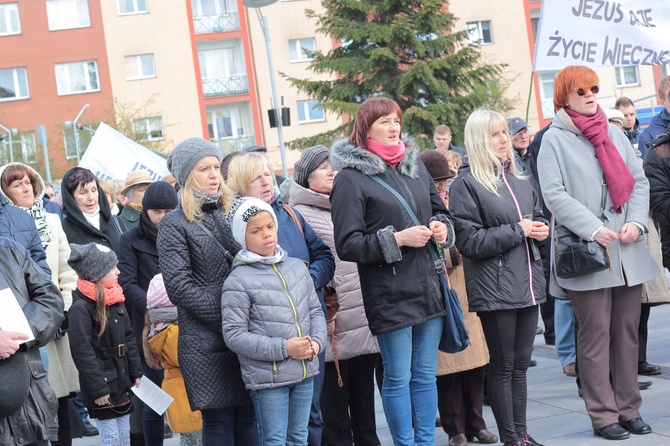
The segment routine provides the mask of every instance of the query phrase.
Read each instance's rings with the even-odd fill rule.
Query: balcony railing
[[[234,94],[247,93],[249,90],[248,82],[246,74],[235,74],[230,76],[217,78],[203,78],[202,81],[203,93],[205,97],[217,96]]]
[[[198,16],[193,17],[194,25],[194,33],[199,34],[240,30],[239,16],[237,12],[234,12],[229,12],[216,15]]]
[[[255,135],[246,136],[230,138],[210,139],[213,143],[217,144],[222,151],[224,155],[236,151],[241,151],[247,147],[251,146],[256,144]]]

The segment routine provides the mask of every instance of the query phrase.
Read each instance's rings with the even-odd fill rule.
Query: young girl
[[[68,262],[78,275],[77,288],[72,294],[73,300],[69,313],[69,328],[71,353],[80,375],[82,397],[91,417],[96,418],[100,436],[100,444],[104,446],[130,446],[130,414],[133,409],[130,392],[133,382],[137,388],[143,374],[130,321],[123,303],[125,299],[118,281],[117,256],[106,247],[90,243],[85,245],[70,244],[71,252]]]
[[[145,342],[144,347],[144,355],[149,366],[158,369],[162,367],[165,371],[162,387],[174,400],[167,410],[167,416],[173,431],[180,433],[180,446],[195,446],[202,445],[202,417],[200,411],[192,411],[188,402],[184,381],[178,359],[178,338],[179,330],[177,308],[169,299],[165,287],[162,274],[157,274],[150,282],[147,292],[147,310],[143,338]]]
[[[288,257],[285,252],[277,243],[277,219],[271,206],[260,199],[245,197],[235,200],[227,217],[235,240],[243,247],[233,260],[233,270],[224,283],[222,301],[222,332],[227,346],[238,355],[245,385],[251,392],[261,441],[264,446],[307,445],[308,424],[313,391],[313,377],[319,373],[318,361],[314,360],[323,347],[326,339],[326,324],[324,315],[314,289],[314,283],[305,264],[300,260]]]

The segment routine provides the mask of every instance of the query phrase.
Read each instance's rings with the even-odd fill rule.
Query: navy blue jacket
[[[0,236],[13,240],[28,250],[32,259],[51,277],[51,271],[47,263],[45,253],[33,219],[27,212],[15,206],[10,205],[4,195],[0,194]]]
[[[670,122],[670,113],[664,108],[661,113],[653,117],[648,127],[640,135],[638,139],[638,148],[642,155],[644,160],[647,149],[646,143],[652,140],[661,134],[665,132],[666,128]]]

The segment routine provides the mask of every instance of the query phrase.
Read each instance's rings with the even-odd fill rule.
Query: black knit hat
[[[3,419],[19,410],[25,401],[29,393],[30,387],[30,370],[24,352],[17,352],[8,358],[0,361],[0,419]]]
[[[178,203],[177,193],[176,189],[167,182],[163,181],[157,181],[148,186],[143,196],[142,205],[143,210],[161,210],[166,209],[173,210],[177,207]]]
[[[179,185],[183,187],[191,171],[197,162],[203,158],[209,156],[214,156],[221,160],[221,153],[217,146],[212,143],[201,138],[188,138],[177,145],[167,159],[167,166],[170,172],[175,178]]]
[[[70,243],[71,253],[68,259],[68,263],[78,276],[84,280],[91,282],[96,282],[100,280],[116,266],[118,262],[117,258],[114,252],[107,247],[93,243],[82,245]]]
[[[434,181],[444,180],[455,177],[458,173],[450,168],[448,161],[445,155],[435,150],[427,150],[420,153],[419,156]]]
[[[300,158],[294,165],[294,181],[302,187],[309,188],[308,181],[309,175],[322,163],[329,158],[329,149],[322,145],[318,145],[305,149],[302,153]]]

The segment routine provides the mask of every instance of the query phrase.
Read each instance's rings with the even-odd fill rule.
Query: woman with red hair
[[[637,382],[638,325],[641,307],[642,284],[658,275],[658,269],[648,252],[646,240],[649,205],[649,184],[630,143],[621,130],[610,124],[597,102],[600,81],[595,71],[583,66],[568,66],[557,75],[554,86],[554,101],[556,113],[551,126],[544,136],[538,158],[538,173],[546,205],[553,215],[552,236],[557,225],[562,225],[585,241],[594,241],[607,248],[611,267],[598,272],[566,277],[557,275],[554,253],[556,243],[552,243],[550,289],[552,295],[568,297],[574,309],[579,327],[578,338],[578,364],[584,400],[596,435],[613,440],[628,438],[630,434],[649,434],[652,428],[640,418],[641,399]]]
[[[453,245],[453,228],[446,209],[425,166],[418,158],[418,149],[413,139],[400,137],[402,112],[394,101],[379,96],[364,101],[357,112],[351,138],[336,141],[331,148],[330,161],[334,169],[341,170],[335,178],[330,197],[335,246],[340,259],[357,263],[365,312],[370,330],[377,338],[384,367],[382,398],[384,410],[395,445],[434,445],[437,393],[435,376],[438,346],[442,331],[444,308],[438,276],[429,250],[436,250],[436,244]],[[381,180],[394,189],[408,203],[420,224],[415,224],[400,200],[376,180]]]

